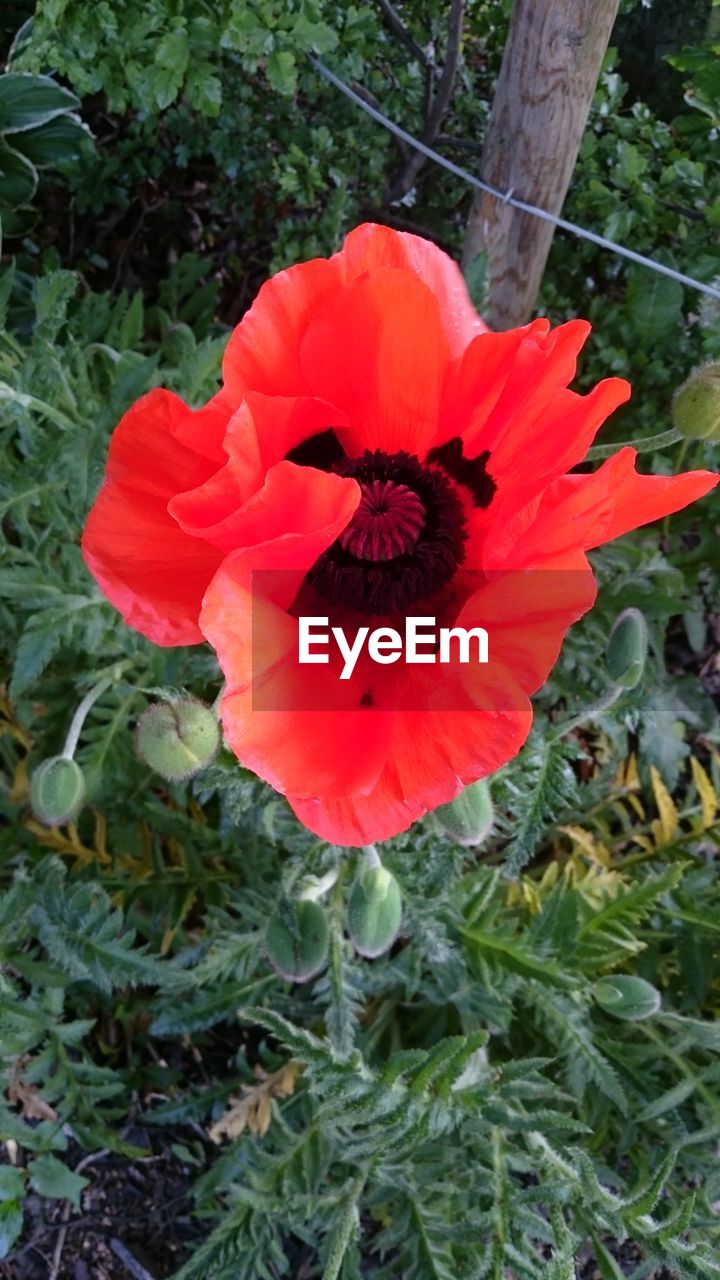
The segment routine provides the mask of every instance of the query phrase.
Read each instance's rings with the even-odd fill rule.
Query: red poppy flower
[[[161,646],[211,641],[227,681],[222,711],[226,739],[241,761],[285,794],[303,823],[335,844],[368,843],[394,834],[517,754],[532,724],[530,696],[543,683],[557,657],[564,632],[591,606],[596,592],[586,550],[686,505],[711,490],[718,477],[700,470],[675,477],[638,476],[634,449],[623,448],[592,474],[568,474],[582,460],[600,424],[630,394],[627,382],[609,378],[584,397],[568,389],[589,325],[577,319],[552,330],[545,319],[498,335],[488,332],[473,310],[457,266],[435,246],[419,238],[366,224],[348,235],[341,253],[282,271],[268,282],[227,343],[221,392],[196,413],[167,391],[151,391],[126,414],[111,438],[106,477],[82,537],[86,564],[128,622]],[[395,625],[408,616],[432,615],[449,626],[485,626],[499,655],[490,668],[453,662],[437,677],[437,667],[379,666],[363,653],[349,680],[339,680],[339,655],[322,667],[297,665],[298,622],[298,615],[327,616],[330,625]]]

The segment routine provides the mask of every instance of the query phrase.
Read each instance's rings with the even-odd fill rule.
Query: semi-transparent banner
[[[544,683],[557,659],[566,630],[592,606],[597,590],[590,570],[517,570],[458,574],[449,592],[414,608],[411,614],[381,616],[332,606],[308,586],[303,570],[255,570],[249,573],[226,615],[226,625],[233,634],[233,669],[229,676],[228,691],[248,699],[252,711],[346,711],[362,708],[369,714],[397,710],[467,711],[475,708],[501,716],[527,707],[527,698]]]

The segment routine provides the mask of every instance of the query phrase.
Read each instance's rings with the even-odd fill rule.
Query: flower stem
[[[690,444],[690,439],[681,437],[682,443],[678,452],[675,465],[677,472],[681,471],[682,467],[685,462]],[[664,517],[662,524],[662,540],[667,539],[670,527],[670,516],[669,514]]]
[[[382,866],[375,844],[362,846],[366,868],[371,869],[376,869]]]
[[[622,685],[613,685],[606,693],[591,703],[587,704],[580,712],[569,720],[559,725],[549,738],[551,742],[558,741],[574,729],[591,720],[608,709],[615,704],[625,691]]]
[[[302,889],[299,895],[300,900],[312,901],[316,901],[332,888],[335,884],[338,878],[340,868],[336,867],[328,871],[324,876],[309,883]]]
[[[46,417],[63,429],[73,430],[77,424],[70,418],[59,410],[34,396],[19,391],[4,382],[0,382],[0,400],[8,400],[19,405],[23,408],[36,412]]]
[[[586,459],[592,461],[606,459],[624,447],[632,447],[639,453],[649,452],[671,446],[684,438],[674,427],[653,436],[606,445],[599,445],[591,447],[586,454]]]
[[[72,760],[74,756],[86,717],[94,704],[111,685],[116,682],[122,671],[129,664],[126,662],[117,663],[111,675],[104,677],[93,686],[84,697],[78,706],[71,722],[63,749],[61,753],[64,759]]]

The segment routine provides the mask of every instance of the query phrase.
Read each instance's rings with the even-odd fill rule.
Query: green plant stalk
[[[339,867],[334,867],[322,877],[312,882],[306,884],[302,889],[299,895],[300,900],[313,901],[317,901],[336,884],[340,871]]]
[[[681,433],[674,428],[665,431],[652,436],[634,440],[629,440],[607,445],[599,445],[591,447],[586,454],[586,459],[592,461],[605,459],[613,455],[622,448],[631,447],[635,449],[638,454],[655,451],[673,445],[683,439]]]
[[[337,1280],[346,1254],[358,1225],[358,1202],[363,1191],[370,1169],[369,1163],[362,1167],[353,1182],[347,1197],[347,1202],[333,1240],[327,1264],[323,1273],[322,1280]]]
[[[554,731],[549,737],[550,742],[559,741],[574,729],[586,723],[610,708],[617,702],[625,691],[621,685],[613,685],[606,693],[587,705],[571,719],[557,726]]]
[[[687,1065],[684,1060],[671,1049],[653,1028],[645,1023],[635,1024],[642,1033],[654,1043],[660,1052],[674,1064],[680,1074],[693,1083],[698,1092],[715,1117],[720,1120],[720,1103],[717,1097],[706,1087],[704,1083]]]
[[[675,467],[677,472],[681,471],[688,453],[689,447],[694,442],[677,432],[681,444],[676,458]],[[662,540],[667,539],[670,527],[670,515],[666,515],[662,522]]]
[[[104,692],[118,680],[121,673],[130,663],[121,661],[110,676],[103,677],[96,685],[92,687],[79,704],[72,719],[61,755],[64,759],[72,760],[76,751],[84,723],[91,708]]]

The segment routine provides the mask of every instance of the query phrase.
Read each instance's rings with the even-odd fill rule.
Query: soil
[[[162,1280],[173,1275],[208,1233],[208,1224],[192,1216],[191,1189],[199,1168],[183,1161],[172,1150],[173,1145],[197,1144],[197,1132],[184,1127],[175,1130],[134,1128],[123,1133],[124,1140],[151,1152],[138,1160],[102,1152],[67,1160],[90,1181],[81,1196],[80,1210],[70,1209],[66,1201],[45,1199],[33,1194],[25,1200],[26,1229],[19,1247],[10,1258],[0,1263],[1,1280],[129,1280]]]

